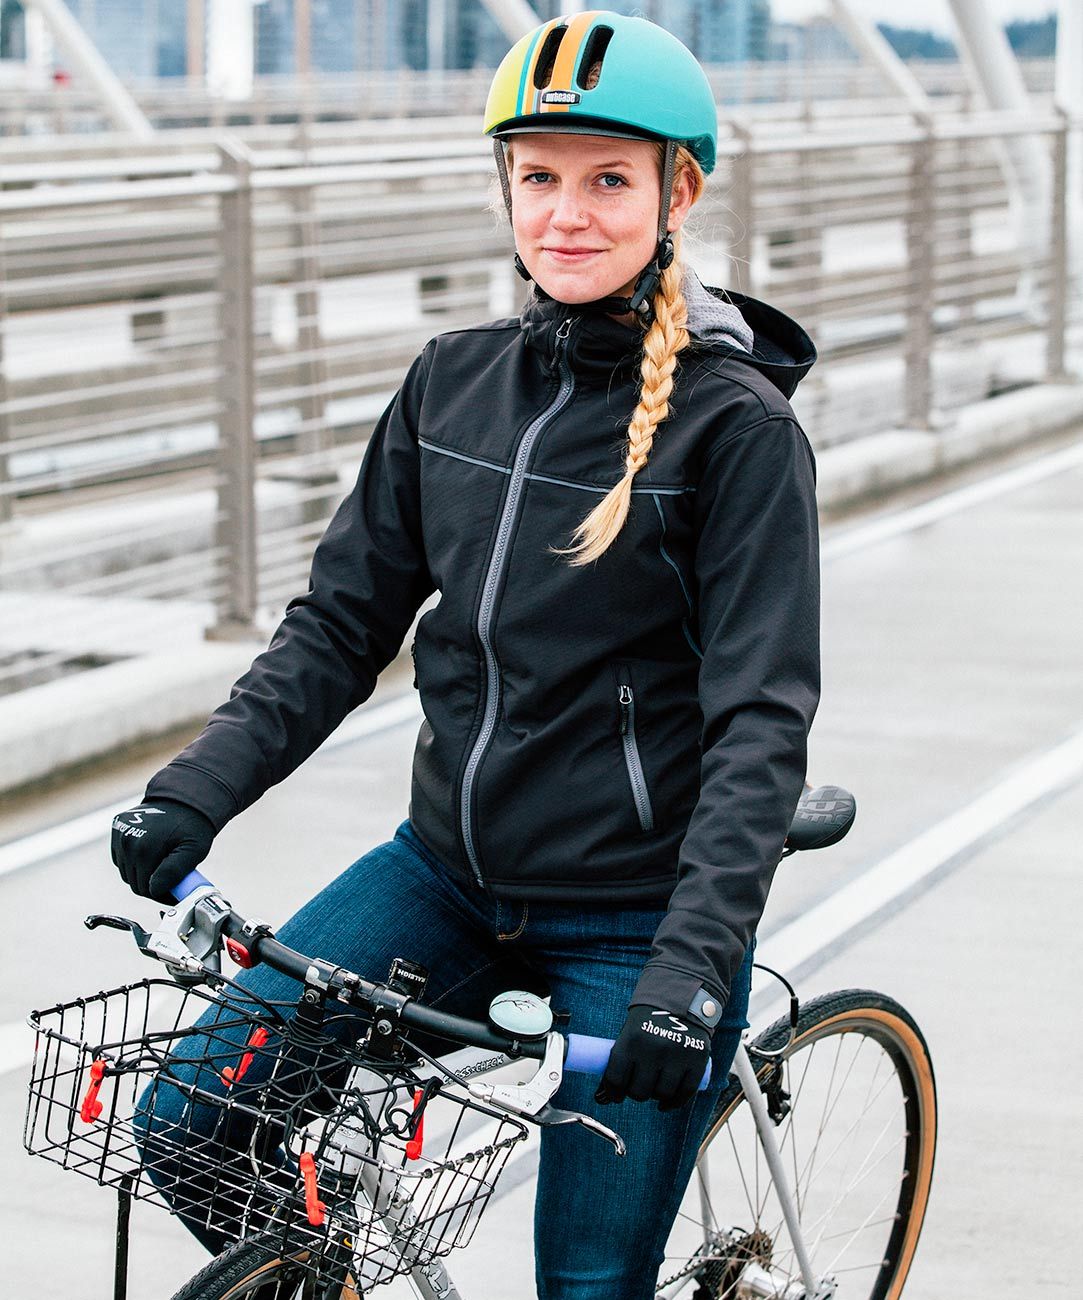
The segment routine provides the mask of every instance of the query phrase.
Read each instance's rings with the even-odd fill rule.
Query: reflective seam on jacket
[[[460,819],[464,847],[468,861],[479,886],[485,887],[473,834],[471,802],[474,782],[482,759],[494,733],[499,703],[500,681],[499,666],[490,641],[496,594],[507,556],[509,540],[518,511],[526,476],[525,469],[532,447],[543,429],[567,404],[574,390],[574,378],[563,354],[573,321],[569,317],[557,332],[558,347],[557,356],[561,377],[560,387],[554,400],[535,420],[522,436],[513,465],[496,541],[483,588],[477,626],[486,661],[486,698],[483,722],[465,769],[460,801]]]

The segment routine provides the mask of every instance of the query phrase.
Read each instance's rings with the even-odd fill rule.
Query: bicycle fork
[[[364,1164],[360,1170],[359,1185],[388,1235],[388,1244],[380,1248],[396,1252],[396,1240],[404,1231],[408,1234],[416,1218],[409,1203],[395,1203],[393,1187],[382,1186],[379,1172],[372,1164]],[[441,1259],[435,1258],[423,1265],[416,1265],[406,1276],[416,1294],[423,1300],[463,1300]],[[363,1277],[358,1278],[359,1289],[364,1283]]]
[[[744,1042],[737,1049],[732,1068],[741,1085],[753,1116],[760,1144],[792,1243],[800,1275],[800,1283],[789,1284],[781,1295],[769,1271],[755,1264],[746,1265],[741,1281],[743,1295],[761,1300],[831,1300],[838,1287],[833,1278],[816,1278],[803,1234],[797,1205],[791,1188],[776,1137],[775,1126],[771,1119],[757,1075]]]

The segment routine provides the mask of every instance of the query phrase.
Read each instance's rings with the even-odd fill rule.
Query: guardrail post
[[[7,447],[10,440],[10,417],[7,410],[8,390],[5,357],[6,325],[7,321],[6,260],[3,247],[3,233],[0,229],[0,526],[10,522],[13,515],[13,499],[11,494]]]
[[[297,285],[293,296],[297,321],[297,344],[301,357],[298,378],[303,391],[299,404],[303,425],[297,448],[304,458],[315,457],[331,448],[332,442],[325,425],[325,385],[328,371],[322,357],[322,340],[319,316],[320,302],[319,224],[315,209],[314,186],[306,185],[291,192],[296,219],[294,238],[297,255],[295,266]],[[307,123],[298,123],[297,144],[303,155],[302,167],[312,166],[309,155],[310,139]]]
[[[744,123],[734,118],[730,120],[734,133],[741,144],[741,150],[732,161],[732,184],[729,204],[735,228],[729,242],[729,256],[732,268],[731,277],[741,292],[754,296],[755,286],[752,265],[754,230],[755,178],[754,159],[751,129]]]
[[[911,146],[910,186],[906,233],[910,286],[905,335],[905,418],[910,427],[927,430],[931,424],[932,390],[932,352],[934,336],[935,282],[935,142],[929,119],[919,119],[922,134]]]
[[[234,187],[222,195],[220,202],[219,258],[219,315],[222,346],[219,377],[217,550],[224,554],[225,586],[218,600],[218,621],[206,634],[213,639],[238,639],[256,635],[254,623],[258,600],[257,520],[255,493],[256,473],[254,339],[254,299],[255,289],[251,178],[252,158],[239,141],[227,140],[219,143],[222,174],[233,177]]]
[[[1067,117],[1061,113],[1061,121],[1053,136],[1053,179],[1051,197],[1049,274],[1050,278],[1046,371],[1047,379],[1061,379],[1066,377],[1065,350],[1070,274],[1068,223],[1068,177],[1069,125]]]

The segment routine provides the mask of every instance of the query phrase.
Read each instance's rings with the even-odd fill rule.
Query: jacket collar
[[[557,332],[566,321],[571,320],[572,325],[565,348],[565,356],[577,377],[609,380],[615,369],[636,368],[641,348],[642,330],[623,325],[611,317],[582,310],[553,300],[535,289],[520,315],[520,326],[525,342],[540,355],[547,369],[554,368],[557,351]]]
[[[789,399],[817,358],[815,346],[803,327],[780,311],[749,296],[702,286],[692,272],[687,273],[694,281],[685,297],[689,307],[689,332],[694,336],[697,352],[731,360],[757,369]],[[641,354],[642,328],[622,325],[613,318],[560,303],[535,290],[520,315],[520,326],[525,343],[537,353],[548,370],[556,367],[557,333],[566,320],[573,321],[564,353],[577,379],[607,383],[638,373]]]

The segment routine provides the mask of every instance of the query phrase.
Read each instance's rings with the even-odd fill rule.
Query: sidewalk
[[[111,598],[68,597],[46,591],[0,593],[0,652],[26,645],[29,635],[72,653],[124,655],[116,661],[0,698],[0,732],[7,742],[0,750],[0,795],[182,727],[197,725],[222,699],[265,642],[207,642],[202,636],[214,613],[203,603]],[[892,429],[828,446],[818,453],[818,497],[822,513],[833,516],[1002,452],[1060,434],[1083,422],[1083,383],[1066,382],[1025,388],[960,408],[947,428],[936,431]],[[288,488],[281,483],[262,483],[279,513],[292,511]],[[75,626],[86,629],[84,641],[73,644],[71,605],[89,606]],[[122,546],[125,528],[115,521],[111,529]],[[35,526],[56,527],[46,518]],[[184,500],[170,506],[183,512]]]

